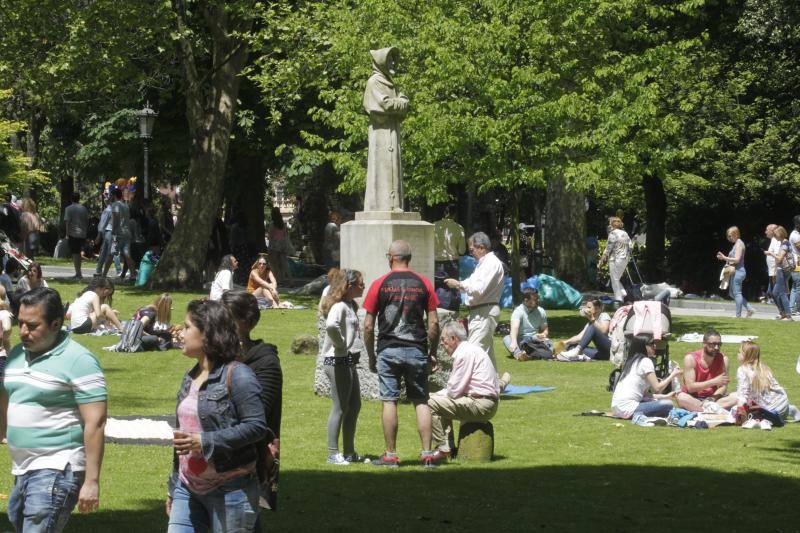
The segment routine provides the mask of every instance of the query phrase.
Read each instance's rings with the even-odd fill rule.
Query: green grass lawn
[[[398,450],[405,465],[396,471],[383,471],[366,464],[332,468],[326,464],[325,422],[331,401],[313,395],[314,357],[291,355],[289,345],[298,333],[317,333],[313,300],[299,300],[313,307],[303,311],[265,310],[255,335],[279,345],[284,373],[284,400],[280,512],[263,515],[270,529],[288,531],[525,531],[529,530],[618,531],[651,530],[794,531],[800,528],[792,506],[799,491],[800,424],[766,432],[729,427],[703,431],[640,427],[610,419],[573,416],[583,410],[610,408],[610,395],[605,389],[610,368],[608,363],[517,362],[499,357],[501,370],[511,371],[513,384],[556,386],[556,391],[503,400],[494,421],[497,460],[485,465],[448,464],[434,471],[423,471],[416,458],[420,448],[410,405],[401,405]],[[73,514],[67,530],[77,532],[133,532],[165,531],[165,480],[172,461],[169,447],[108,445],[101,480],[101,511],[87,515]],[[110,414],[171,414],[181,376],[192,363],[177,351],[128,355],[102,351],[112,339],[82,336],[81,341],[98,355],[107,374]],[[800,377],[794,371],[799,325],[768,321],[675,317],[672,330],[678,334],[714,327],[728,334],[758,334],[765,359],[794,402],[800,401]],[[383,449],[379,402],[366,402],[362,409],[356,443],[360,454],[378,455]],[[574,312],[550,312],[552,337],[563,338],[576,332],[583,322]],[[126,317],[156,294],[120,287],[114,305]],[[8,454],[0,452],[0,493],[8,495],[12,484]],[[198,295],[178,292],[175,297],[173,322],[180,322],[187,302]],[[699,346],[674,342],[670,345],[673,361]],[[66,298],[74,297],[78,284],[51,283]],[[735,357],[737,346],[723,346],[723,351]],[[504,353],[500,337],[494,339],[498,354]],[[3,514],[0,531],[11,530]]]

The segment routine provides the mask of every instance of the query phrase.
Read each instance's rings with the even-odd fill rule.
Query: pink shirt
[[[467,341],[462,341],[453,353],[453,364],[451,374],[447,384],[446,391],[447,395],[452,398],[458,398],[464,396],[485,396],[499,398],[499,383],[497,373],[489,357],[482,348]]]
[[[255,471],[255,462],[237,469],[220,473],[216,471],[213,462],[208,462],[201,453],[193,451],[188,454],[179,456],[179,474],[181,482],[192,492],[201,495],[207,494],[229,480]],[[178,406],[177,413],[181,431],[189,433],[203,433],[197,410],[198,404],[198,388],[192,383],[189,393]]]

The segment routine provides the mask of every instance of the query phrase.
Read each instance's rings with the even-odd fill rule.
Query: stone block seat
[[[486,422],[463,422],[460,424],[457,448],[457,457],[459,461],[474,462],[491,462],[494,450],[494,431],[492,423],[488,421]]]

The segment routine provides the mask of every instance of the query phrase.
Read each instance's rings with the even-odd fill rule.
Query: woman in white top
[[[558,360],[573,361],[593,359],[602,360],[609,360],[610,354],[611,342],[608,335],[611,319],[608,313],[603,312],[604,306],[599,300],[586,300],[578,313],[587,319],[587,323],[580,333],[564,341],[564,345],[571,348],[558,354]],[[596,348],[588,348],[592,342]]]
[[[75,334],[83,334],[93,332],[102,321],[106,321],[122,332],[123,327],[116,313],[111,307],[113,294],[115,289],[113,282],[104,277],[95,277],[89,285],[78,294],[78,298],[69,306],[68,317],[70,321],[71,332]]]
[[[743,341],[737,356],[740,365],[737,371],[737,390],[716,402],[721,406],[727,409],[735,406],[743,406],[747,405],[754,419],[762,421],[761,429],[770,429],[773,424],[779,427],[783,426],[791,407],[785,389],[778,383],[769,367],[761,362],[759,345],[751,341]],[[763,421],[767,421],[769,425],[765,428]]]
[[[682,373],[681,369],[677,367],[666,377],[660,381],[656,378],[653,358],[656,353],[656,341],[649,336],[637,335],[631,339],[629,347],[629,355],[623,367],[620,378],[614,390],[611,406],[614,415],[621,418],[631,418],[635,415],[666,417],[673,406],[671,399],[678,391],[673,391],[667,394],[660,394],[672,381],[676,377]]]
[[[26,274],[17,280],[17,290],[15,294],[19,296],[32,289],[40,287],[48,287],[47,281],[43,279],[41,265],[37,262],[32,262],[29,267]]]
[[[222,258],[219,269],[212,283],[210,291],[209,299],[213,301],[219,301],[223,293],[233,288],[233,272],[238,266],[238,262],[234,255],[228,254]]]
[[[358,307],[354,300],[363,294],[364,284],[361,273],[355,270],[346,269],[336,285],[332,285],[321,305],[321,311],[326,320],[326,332],[322,352],[324,370],[330,381],[333,404],[329,416],[327,425],[328,439],[328,463],[343,465],[358,461],[359,457],[355,451],[354,442],[357,420],[361,408],[360,385],[357,370],[357,366],[363,345],[363,340],[357,313]],[[338,445],[340,430],[343,434],[343,456],[339,451]]]
[[[623,301],[627,293],[622,286],[621,279],[627,267],[631,255],[632,243],[630,237],[623,229],[624,225],[621,219],[617,217],[610,217],[608,223],[608,230],[609,234],[606,247],[597,266],[600,267],[607,262],[609,269],[609,275],[615,300],[619,301]]]

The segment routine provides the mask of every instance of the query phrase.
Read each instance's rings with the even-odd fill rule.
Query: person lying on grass
[[[791,412],[797,417],[797,408],[789,404],[788,396],[785,390],[776,380],[769,366],[762,363],[759,345],[751,341],[743,341],[736,357],[740,365],[737,371],[737,390],[717,401],[720,406],[726,409],[743,406],[750,412],[753,420],[761,421],[759,425],[764,429],[769,429],[773,425],[780,427],[784,425],[787,415]]]
[[[615,416],[628,419],[638,414],[648,417],[665,417],[673,407],[672,399],[676,394],[676,390],[666,394],[660,394],[672,381],[676,377],[682,374],[682,370],[677,366],[670,374],[660,381],[656,377],[653,359],[656,354],[656,347],[657,343],[651,336],[643,335],[636,335],[631,340],[629,348],[629,355],[625,363],[619,380],[614,390],[611,406]]]
[[[123,327],[115,311],[111,308],[113,295],[115,290],[113,282],[105,277],[95,277],[88,286],[78,293],[78,298],[70,305],[66,316],[70,321],[71,333],[76,334],[84,334],[94,332],[102,322],[107,322],[122,332]]]

